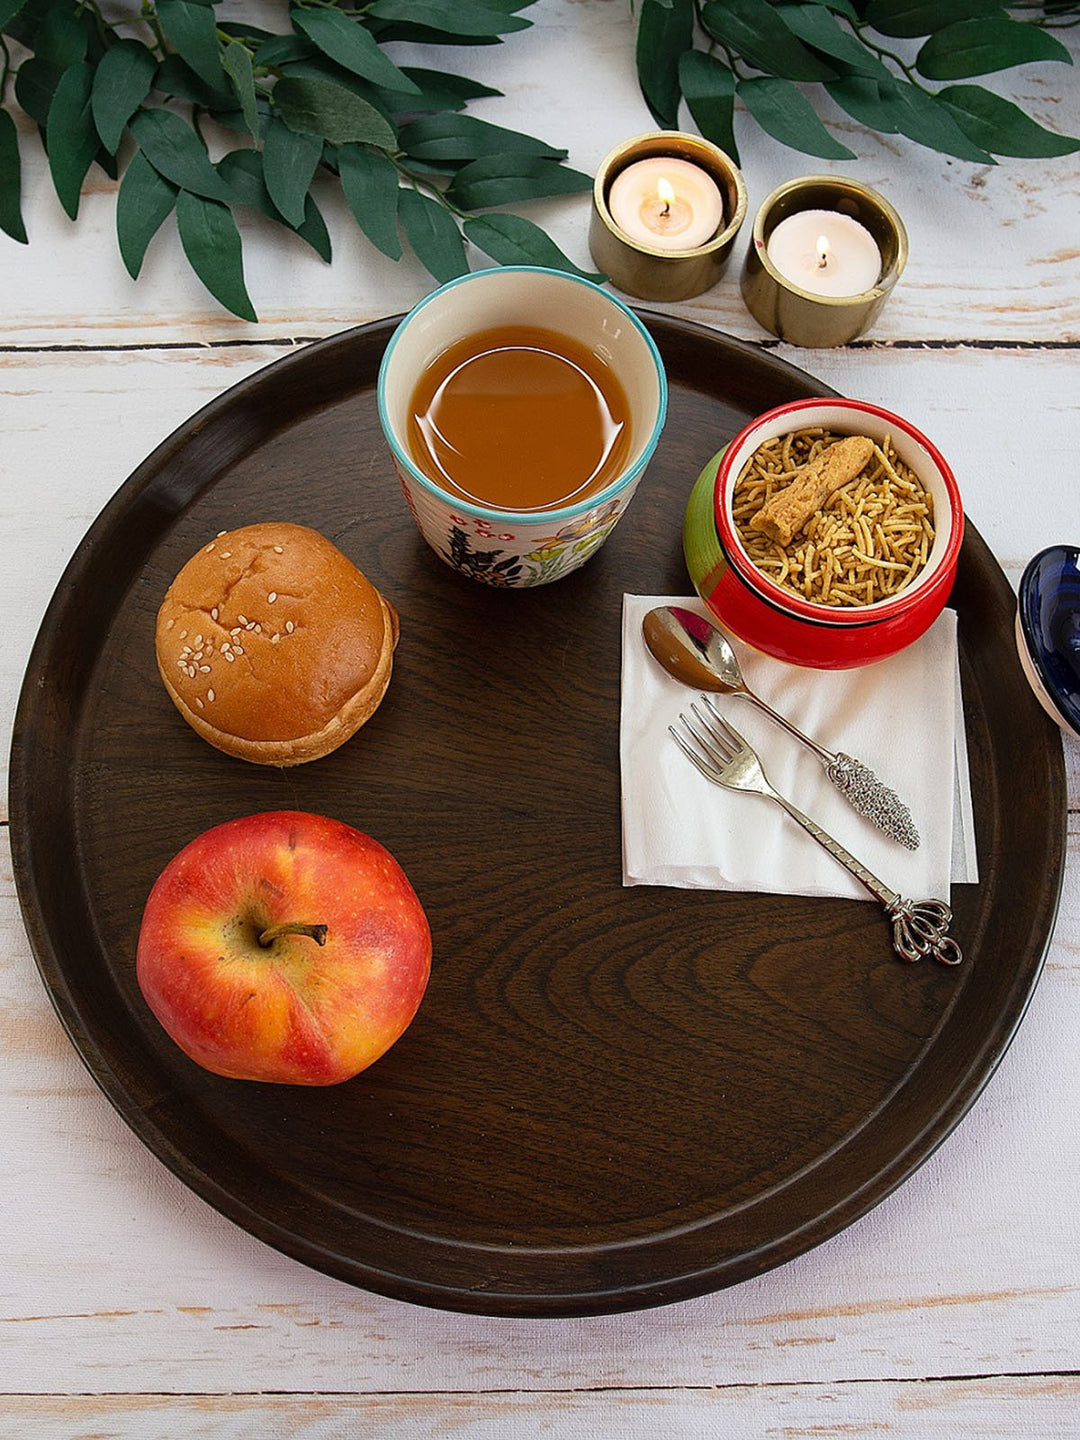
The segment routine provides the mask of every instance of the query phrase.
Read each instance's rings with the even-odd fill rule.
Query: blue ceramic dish
[[[1080,549],[1073,546],[1051,546],[1031,559],[1023,574],[1019,587],[1016,623],[1017,644],[1023,668],[1042,705],[1058,724],[1080,736]]]

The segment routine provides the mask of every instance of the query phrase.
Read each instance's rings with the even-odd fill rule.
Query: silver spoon
[[[844,795],[851,806],[897,842],[914,851],[921,841],[908,807],[861,762],[845,754],[829,752],[803,733],[746,686],[733,648],[721,631],[697,614],[678,606],[662,606],[649,611],[642,621],[645,643],[653,656],[669,674],[681,682],[700,691],[744,696],[814,753],[822,763],[829,779]]]

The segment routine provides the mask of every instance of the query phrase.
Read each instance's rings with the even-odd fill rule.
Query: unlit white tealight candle
[[[607,197],[608,209],[616,225],[630,239],[654,248],[674,252],[694,249],[710,241],[722,227],[724,218],[723,201],[717,184],[702,167],[674,157],[656,156],[633,163],[620,172],[612,182]]]
[[[828,297],[851,297],[872,289],[880,279],[882,264],[880,251],[872,235],[860,222],[840,212],[824,210],[805,210],[788,216],[773,229],[766,248],[770,262],[785,278],[804,291]]]

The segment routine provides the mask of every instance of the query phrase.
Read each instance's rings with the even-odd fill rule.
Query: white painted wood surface
[[[1069,869],[1048,966],[1017,1038],[972,1113],[914,1178],[857,1224],[788,1266],[718,1295],[640,1314],[566,1322],[505,1321],[443,1314],[384,1300],[322,1277],[252,1240],[192,1195],[140,1146],[93,1085],[49,1008],[19,919],[5,825],[0,835],[0,1437],[315,1437],[384,1433],[412,1440],[454,1433],[476,1440],[612,1436],[879,1435],[908,1438],[1080,1435],[1080,1126],[1080,743],[1065,744],[1070,783]],[[250,231],[248,284],[263,321],[250,326],[219,311],[184,269],[174,238],[159,236],[137,286],[122,271],[112,234],[114,197],[103,183],[73,227],[61,213],[37,159],[27,175],[29,248],[0,238],[0,618],[0,744],[5,768],[18,686],[37,625],[59,576],[93,517],[147,452],[195,409],[299,340],[407,308],[431,285],[418,266],[378,258],[330,207],[336,260],[329,269],[279,233]],[[781,180],[817,169],[847,170],[893,197],[910,230],[912,262],[869,341],[839,352],[779,351],[839,390],[889,404],[928,431],[955,463],[969,513],[1014,583],[1029,556],[1047,543],[1078,539],[1077,455],[1080,450],[1080,168],[1075,157],[977,167],[844,127],[858,164],[833,167],[784,150],[746,126],[743,160],[752,208]],[[590,172],[613,143],[652,126],[633,81],[633,18],[623,0],[542,0],[533,29],[496,48],[449,53],[443,62],[507,91],[475,112],[569,147],[571,163]],[[1066,67],[1028,67],[994,82],[1057,129],[1080,132],[1080,89]],[[764,339],[738,299],[739,253],[717,289],[673,311],[749,339]],[[574,259],[587,264],[587,201],[578,198],[530,207]]]

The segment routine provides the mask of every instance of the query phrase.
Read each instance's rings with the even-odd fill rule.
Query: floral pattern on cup
[[[447,545],[438,547],[438,552],[447,563],[469,577],[491,585],[524,587],[548,583],[580,565],[603,543],[614,526],[623,507],[622,500],[615,500],[563,526],[555,533],[531,542],[535,548],[525,552],[477,548],[464,528],[466,522],[461,517],[453,516]],[[478,521],[475,537],[514,541],[517,537],[511,532],[496,534]]]

